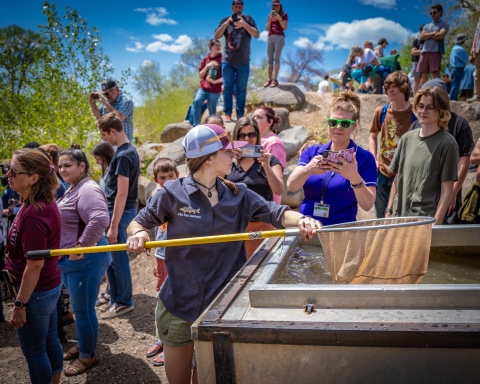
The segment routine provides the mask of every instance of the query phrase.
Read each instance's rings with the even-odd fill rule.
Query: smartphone
[[[99,95],[96,93],[92,93],[92,98],[95,99],[99,99]]]
[[[248,145],[241,148],[242,150],[242,157],[247,158],[260,158],[262,155],[261,151],[263,146],[259,145]]]
[[[353,155],[355,152],[354,148],[349,148],[338,152],[337,152],[329,150],[325,150],[322,155],[323,158],[331,162],[336,163],[340,163],[343,162],[339,160],[340,155],[341,157],[350,164],[353,160]]]

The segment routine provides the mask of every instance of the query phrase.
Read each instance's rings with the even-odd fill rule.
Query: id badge
[[[325,218],[328,218],[329,216],[330,204],[315,203],[314,206],[314,216]]]

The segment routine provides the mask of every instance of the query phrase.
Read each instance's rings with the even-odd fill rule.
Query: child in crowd
[[[174,180],[179,177],[179,173],[177,169],[177,164],[172,160],[168,158],[159,158],[154,164],[154,180],[161,189],[167,180]],[[156,289],[158,293],[167,276],[167,269],[165,263],[165,247],[160,247],[155,249],[156,264],[153,270],[153,273],[156,278]],[[159,354],[153,362],[153,366],[160,366],[164,365],[163,352],[163,345],[158,335],[158,331],[156,331],[157,337],[157,342],[149,348],[146,354],[147,357],[151,357]],[[167,223],[155,228],[155,240],[159,241],[167,239]]]
[[[475,58],[471,56],[469,58],[469,65],[465,66],[463,77],[460,86],[460,100],[465,101],[473,96],[474,86]]]

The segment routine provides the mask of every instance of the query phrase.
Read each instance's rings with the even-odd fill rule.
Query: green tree
[[[252,66],[250,72],[249,80],[248,89],[251,90],[257,89],[262,87],[268,77],[268,61],[267,57],[263,57],[260,66]]]
[[[113,70],[108,57],[103,53],[100,34],[96,27],[89,26],[86,20],[82,18],[78,12],[67,7],[64,17],[59,15],[54,4],[44,1],[43,12],[46,18],[46,24],[39,27],[39,44],[48,52],[40,59],[36,59],[31,67],[32,76],[25,79],[19,94],[2,88],[0,96],[6,105],[0,111],[0,141],[2,145],[0,152],[0,158],[7,158],[11,156],[11,151],[29,141],[37,141],[41,143],[54,142],[64,148],[75,142],[81,144],[82,148],[88,151],[99,138],[94,119],[87,101],[88,93],[98,88],[101,79],[113,76]],[[128,76],[128,71],[122,74],[122,80]]]
[[[146,99],[152,99],[161,94],[166,80],[164,75],[162,75],[161,70],[160,63],[154,61],[144,62],[137,71],[132,77],[134,89],[138,92]]]
[[[169,90],[176,88],[182,89],[186,91],[193,96],[199,87],[200,78],[199,78],[197,69],[193,69],[181,63],[172,67],[169,73],[167,81],[165,83],[165,88]]]
[[[403,43],[402,43],[398,53],[399,53],[399,57],[398,60],[401,66],[402,71],[406,72],[404,73],[409,73],[411,69],[412,65],[412,56],[411,51],[413,43],[415,37],[411,36]]]
[[[192,38],[192,44],[180,54],[180,61],[185,65],[193,70],[198,71],[199,66],[202,59],[210,52],[209,43],[210,40],[207,36],[202,38],[197,36]]]

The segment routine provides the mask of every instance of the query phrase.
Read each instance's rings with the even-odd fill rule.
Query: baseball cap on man
[[[113,89],[113,88],[117,87],[117,83],[114,80],[110,79],[105,79],[107,80],[103,80],[101,84],[101,89],[102,93],[106,93]]]
[[[378,42],[379,45],[385,43],[388,45],[389,44],[385,38],[381,38]]]
[[[237,5],[244,5],[243,2],[243,0],[233,0],[232,2],[232,6]]]
[[[224,150],[236,148],[241,148],[249,143],[246,141],[232,141],[230,138],[230,133],[220,126],[215,124],[204,124],[202,125],[198,125],[189,131],[185,137],[182,143],[186,153],[186,157],[190,159],[197,158],[213,153],[219,150]]]
[[[281,4],[280,0],[272,0],[272,5],[280,5]]]

